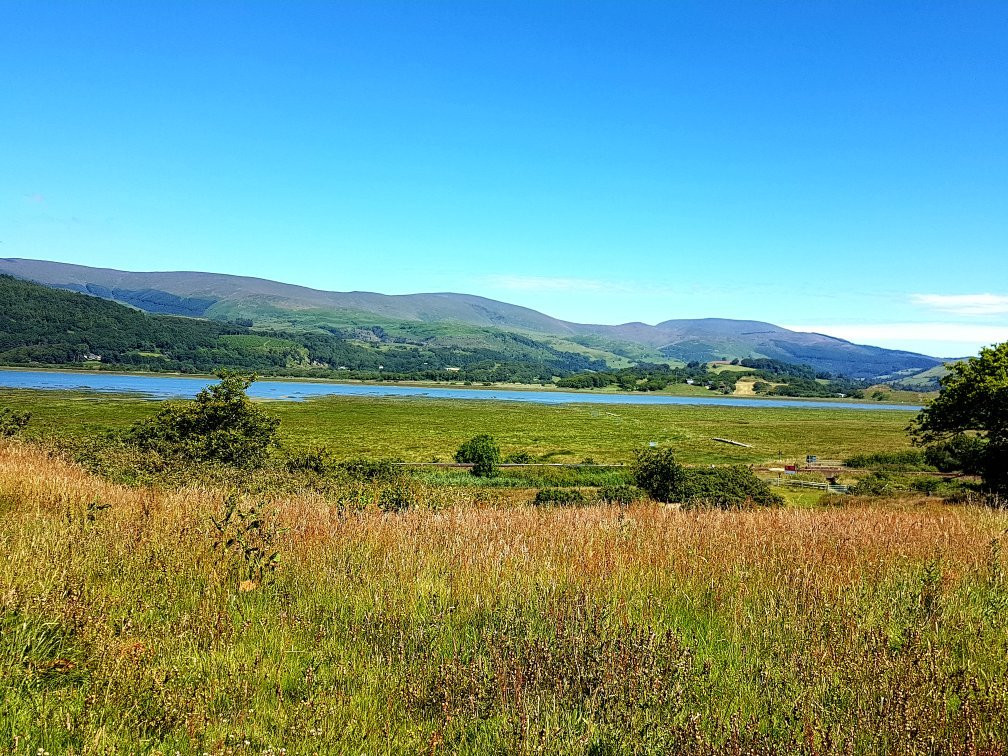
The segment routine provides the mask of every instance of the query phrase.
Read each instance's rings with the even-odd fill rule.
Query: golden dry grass
[[[285,747],[291,752],[551,752],[773,752],[784,750],[815,752],[1003,752],[1008,723],[1004,558],[995,545],[1008,529],[1005,513],[913,499],[840,508],[686,512],[646,502],[623,510],[609,507],[539,508],[528,505],[529,492],[459,490],[438,494],[437,505],[390,515],[373,506],[350,510],[311,490],[259,501],[282,566],[244,591],[241,559],[213,550],[214,525],[227,491],[197,485],[165,490],[112,485],[31,444],[0,444],[0,615],[4,616],[1,744],[49,748],[49,752],[262,752]]]

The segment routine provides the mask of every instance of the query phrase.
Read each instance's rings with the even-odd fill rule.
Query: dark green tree
[[[669,502],[676,501],[684,479],[684,468],[676,462],[672,449],[667,448],[661,449],[651,447],[635,451],[634,479],[637,486],[648,494],[653,499],[660,502]]]
[[[218,376],[221,381],[202,390],[193,401],[167,401],[154,417],[137,422],[126,433],[127,440],[141,447],[155,451],[165,456],[198,461],[215,461],[243,467],[253,467],[262,464],[272,447],[277,444],[277,430],[280,421],[250,400],[246,392],[256,376],[222,371]]]
[[[974,434],[984,446],[979,453],[979,469],[986,485],[999,492],[1008,491],[1008,342],[988,348],[983,348],[978,355],[962,362],[949,364],[949,373],[942,378],[939,396],[927,407],[921,410],[910,428],[915,443],[924,444],[944,441],[963,433]]]
[[[501,457],[499,447],[491,435],[482,434],[474,437],[463,443],[456,452],[454,457],[457,463],[473,464],[471,471],[473,475],[481,477],[491,477],[496,473]]]

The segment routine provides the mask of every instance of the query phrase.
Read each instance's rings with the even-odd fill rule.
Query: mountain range
[[[941,359],[915,353],[857,344],[822,334],[795,332],[766,322],[716,318],[668,320],[654,325],[634,322],[617,325],[584,324],[565,321],[524,307],[468,294],[442,293],[391,295],[367,292],[331,292],[247,276],[185,271],[161,272],[132,272],[21,258],[0,258],[0,274],[115,301],[147,312],[238,323],[255,328],[329,332],[366,346],[379,347],[385,342],[429,348],[477,348],[498,342],[504,334],[533,340],[551,350],[581,355],[617,368],[637,362],[686,362],[761,357],[810,366],[818,371],[858,378],[904,378],[941,365]]]

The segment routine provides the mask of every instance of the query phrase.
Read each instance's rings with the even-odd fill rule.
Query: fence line
[[[850,487],[845,485],[796,480],[787,480],[783,481],[770,481],[779,485],[784,485],[796,487],[809,488],[825,491],[829,493],[837,493],[844,494],[848,493]]]

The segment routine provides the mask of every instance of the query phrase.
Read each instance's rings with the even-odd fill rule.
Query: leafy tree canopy
[[[256,376],[229,372],[220,372],[220,382],[203,389],[193,401],[167,401],[154,417],[137,422],[127,431],[126,438],[137,446],[155,451],[167,457],[179,457],[195,461],[214,461],[247,467],[261,465],[271,448],[277,444],[277,430],[280,421],[250,400],[245,392]]]
[[[463,443],[455,453],[456,462],[473,464],[471,471],[473,475],[481,477],[489,477],[495,474],[501,458],[499,447],[491,435],[482,434],[474,437]]]
[[[685,468],[676,461],[672,450],[649,447],[635,451],[634,478],[636,485],[654,499],[663,502],[677,502],[691,506],[712,506],[726,508],[734,508],[755,505],[777,506],[783,503],[782,499],[776,494],[748,468],[737,466],[702,469]]]
[[[982,349],[977,357],[949,365],[949,373],[941,379],[941,389],[938,397],[919,413],[910,429],[916,443],[923,444],[945,440],[965,432],[975,432],[984,445],[979,463],[985,482],[994,489],[1008,490],[1008,342],[988,348]]]

